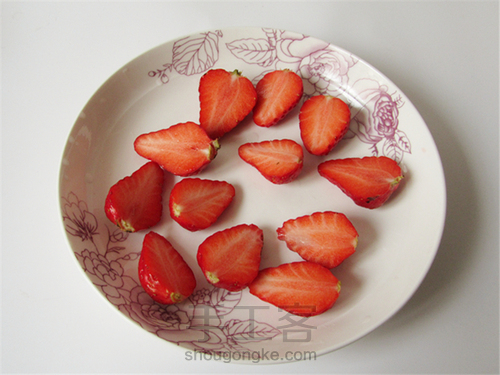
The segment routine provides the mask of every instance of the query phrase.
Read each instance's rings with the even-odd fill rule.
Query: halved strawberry
[[[109,220],[118,226],[122,231],[133,232],[149,228],[160,221],[162,214],[162,192],[164,181],[164,173],[160,166],[154,162],[148,162],[131,175],[119,181],[109,189],[105,202],[105,213]]]
[[[318,315],[326,311],[331,308],[338,298],[341,285],[339,280],[326,268],[316,263],[304,261],[284,264],[277,267],[272,267],[261,270],[258,275],[249,286],[250,293],[254,295],[262,300],[278,307],[293,314],[306,317]]]
[[[303,165],[303,148],[293,140],[285,139],[283,140],[275,140],[252,143],[247,143],[240,146],[238,150],[239,156],[246,162],[253,166],[267,179],[273,183],[278,184],[288,183],[294,180],[301,172]]]
[[[258,126],[267,127],[274,125],[282,119],[297,105],[301,98],[303,93],[303,83],[301,77],[289,69],[278,70],[268,73],[258,82],[256,87],[257,95],[257,102],[253,112],[253,120]]]
[[[278,239],[285,241],[288,248],[293,251],[298,253],[302,258],[308,261],[320,264],[329,269],[337,266],[354,253],[358,242],[358,234],[355,228],[349,220],[344,214],[328,211],[326,212],[318,212],[284,222],[282,227],[277,229]]]
[[[215,286],[226,289],[230,291],[238,291],[244,288],[257,276],[260,264],[262,247],[263,247],[263,231],[255,225],[242,224],[215,233],[207,238],[199,247],[197,255],[197,260],[207,280]]]
[[[163,304],[173,304],[181,302],[192,294],[196,286],[196,280],[192,270],[179,253],[166,238],[152,231],[147,234],[144,238],[138,269],[140,282],[145,291],[150,295],[153,300]]]
[[[199,173],[209,163],[216,157],[219,146],[218,140],[211,140],[201,126],[195,123],[191,122],[177,124],[165,129],[141,135],[137,137],[134,143],[135,151],[140,155],[148,159],[156,162],[166,170],[178,176],[189,176]]]
[[[341,99],[326,95],[319,95],[312,97],[305,102],[301,108],[299,118],[301,137],[307,150],[314,155],[325,155],[329,153],[345,135],[349,128],[350,122],[350,110],[346,103],[341,100]]]
[[[169,204],[170,213],[171,217],[183,227],[191,231],[195,231],[207,228],[212,225],[229,205],[235,196],[235,190],[232,185],[224,181],[219,181],[194,178],[186,178],[177,183],[173,188],[170,195]]]
[[[200,78],[199,89],[200,111],[200,125],[213,140],[221,137],[235,127],[251,112],[255,105],[257,97],[256,91],[253,85],[249,79],[245,77],[237,70],[230,72],[223,69],[211,69]]]
[[[394,160],[384,156],[376,157],[372,157],[339,159],[326,161],[320,164],[318,167],[319,174],[324,177],[337,186],[354,201],[357,205],[371,209],[377,208],[383,205],[397,188],[404,177],[401,169],[398,164]]]

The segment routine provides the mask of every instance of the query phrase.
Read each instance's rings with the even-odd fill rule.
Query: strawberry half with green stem
[[[138,269],[140,282],[144,289],[152,299],[162,304],[173,304],[181,302],[192,294],[196,286],[196,280],[193,272],[177,250],[171,244],[166,238],[154,232],[149,232],[144,238]]]
[[[258,126],[267,127],[273,126],[286,116],[299,102],[303,93],[303,83],[301,77],[289,69],[278,70],[268,73],[258,82],[256,87],[257,95],[257,102],[253,112],[253,120]]]
[[[325,312],[333,306],[339,296],[341,284],[339,280],[326,268],[316,263],[304,261],[284,264],[277,267],[272,267],[261,270],[258,275],[249,286],[250,293],[262,300],[280,308],[293,314],[306,317],[318,315]]]
[[[182,176],[190,176],[198,173],[210,163],[216,156],[220,146],[217,140],[212,140],[198,124],[191,122],[177,124],[165,129],[141,135],[137,137],[134,143],[134,147],[136,152],[147,159],[157,162],[161,167],[175,175]]]
[[[267,179],[275,184],[281,184],[288,183],[296,179],[300,173],[303,167],[303,149],[299,144],[292,140],[284,139],[242,144],[237,151],[241,159],[253,166]]]
[[[374,209],[383,205],[397,189],[404,177],[401,169],[397,162],[387,157],[383,156],[373,157],[337,159],[323,162],[318,167],[319,174],[337,186],[358,205],[365,208]]]
[[[237,69],[231,72],[222,69],[211,69],[200,78],[199,89],[200,113],[200,125],[212,139],[218,139],[238,125],[252,110],[256,104],[257,96],[255,88],[250,80],[242,75]]]
[[[170,195],[169,204],[170,216],[183,227],[191,231],[195,231],[208,228],[215,222],[232,201],[235,195],[235,189],[232,185],[224,181],[219,181],[195,178],[186,178],[177,183],[173,188]]]
[[[346,103],[340,99],[327,95],[320,95],[309,98],[302,106],[299,115],[299,122],[301,137],[305,147],[312,155],[326,155],[335,147],[348,131],[350,123],[350,110]]]
[[[119,181],[109,189],[105,202],[105,213],[109,220],[115,224],[122,230],[128,232],[134,232],[152,227],[160,221],[162,214],[162,196],[164,180],[164,172],[158,164],[154,162],[148,162],[129,176]]]
[[[278,239],[285,241],[288,248],[293,251],[298,253],[302,258],[308,261],[320,264],[325,267],[330,269],[336,267],[355,252],[358,241],[358,234],[355,228],[349,220],[344,214],[328,211],[326,212],[318,212],[284,222],[282,227],[277,229]]]
[[[230,291],[238,291],[244,289],[257,276],[259,269],[263,244],[263,231],[255,225],[242,224],[215,233],[207,238],[199,247],[197,255],[197,260],[200,267],[209,283],[213,284],[214,286],[226,289]]]

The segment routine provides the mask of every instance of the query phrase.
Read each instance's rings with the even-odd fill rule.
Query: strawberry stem
[[[404,177],[402,174],[401,176],[399,176],[390,183],[390,186],[393,187],[399,184],[400,182]]]
[[[218,139],[214,139],[216,140],[213,140],[209,148],[208,153],[208,158],[209,160],[213,160],[216,156],[218,151],[220,148],[221,147],[219,142]]]
[[[120,220],[118,223],[119,228],[124,231],[127,232],[135,232],[135,230],[133,226],[131,224],[124,220]]]
[[[219,142],[218,139],[215,139],[212,143],[213,146],[215,150],[221,149],[219,148],[221,147]]]
[[[170,297],[173,303],[177,303],[182,301],[184,299],[182,295],[181,294],[176,292],[172,292],[170,295]]]
[[[208,280],[211,284],[217,284],[219,282],[219,278],[212,273],[208,271],[205,274]]]

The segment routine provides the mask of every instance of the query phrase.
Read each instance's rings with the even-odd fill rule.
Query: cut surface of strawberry
[[[200,113],[200,125],[207,133],[210,138],[214,139],[218,139],[238,125],[252,110],[256,104],[257,96],[256,90],[251,81],[236,70],[230,72],[223,69],[211,69],[200,78],[199,89]]]
[[[304,261],[283,264],[277,267],[272,267],[261,270],[258,275],[249,286],[250,293],[262,300],[290,313],[301,316],[308,317],[318,315],[326,311],[331,308],[339,297],[340,289],[340,281],[326,268],[316,263]]]
[[[109,189],[105,202],[105,213],[109,220],[115,224],[122,230],[128,232],[134,232],[152,227],[160,221],[163,209],[162,202],[162,195],[164,180],[164,173],[160,166],[154,162],[148,162],[131,175],[124,178],[116,183]]]
[[[217,232],[207,238],[199,247],[197,255],[197,260],[200,267],[209,283],[213,284],[214,286],[226,289],[230,291],[238,291],[243,289],[257,276],[259,269],[263,244],[263,231],[254,224],[241,224],[236,226]]]
[[[134,145],[135,151],[140,155],[147,159],[157,162],[161,167],[175,175],[182,176],[190,176],[198,173],[204,168],[216,157],[219,145],[217,140],[212,140],[200,126],[194,122],[178,123],[166,129],[144,134],[136,138]]]
[[[166,238],[151,230],[144,238],[138,269],[140,282],[145,291],[150,295],[153,300],[162,304],[173,304],[181,302],[192,294],[196,286],[196,280],[193,272],[180,254],[171,244]]]
[[[328,211],[326,212],[319,212],[293,219],[284,222],[282,227],[277,229],[278,239],[285,241],[288,248],[293,251],[298,253],[302,258],[308,261],[320,264],[325,267],[330,269],[338,266],[347,258],[354,253],[358,242],[358,234],[355,228],[350,221],[344,214]]]
[[[191,231],[195,231],[207,228],[213,224],[230,204],[235,196],[235,191],[234,186],[224,181],[220,181],[194,178],[185,178],[177,183],[173,188],[170,195],[169,204],[170,216],[183,227]]]
[[[346,103],[340,99],[326,95],[320,95],[309,98],[302,106],[299,115],[299,122],[301,137],[305,147],[312,155],[326,155],[335,147],[348,131],[350,123],[350,110]]]
[[[276,124],[288,114],[299,102],[303,93],[303,83],[301,77],[294,72],[288,69],[278,70],[268,73],[258,82],[256,87],[257,95],[257,102],[253,111],[253,120],[258,126],[269,127]]]
[[[319,174],[337,186],[358,205],[366,208],[373,209],[382,206],[399,186],[401,181],[404,177],[401,168],[394,160],[384,156],[373,157],[336,159],[325,161],[318,166]]]
[[[303,167],[303,150],[301,146],[293,140],[285,139],[283,140],[274,140],[244,144],[239,147],[238,154],[244,161],[253,166],[267,179],[275,184],[281,184],[288,183],[296,179],[300,173]]]

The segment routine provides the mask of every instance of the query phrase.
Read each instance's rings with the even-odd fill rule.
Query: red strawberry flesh
[[[319,95],[312,97],[305,102],[301,108],[299,115],[299,120],[301,137],[307,150],[314,155],[326,155],[335,147],[348,131],[350,122],[350,110],[346,103],[341,100],[341,99],[326,95]]]
[[[191,231],[195,231],[208,228],[214,223],[229,205],[235,196],[235,189],[232,185],[224,181],[219,181],[194,178],[185,178],[176,184],[172,190],[170,195],[169,204],[170,214],[172,218],[185,228]]]
[[[286,140],[276,140],[242,144],[238,150],[239,155],[244,161],[253,166],[267,179],[273,183],[278,184],[288,183],[296,179],[302,170],[303,164],[303,152],[302,148],[299,144],[292,140],[284,139]]]
[[[190,176],[201,172],[215,157],[219,148],[218,142],[210,139],[204,130],[198,124],[191,122],[177,124],[165,129],[141,135],[134,141],[134,148],[138,154],[148,159],[156,162],[166,170],[175,175],[182,176]]]
[[[196,280],[193,272],[177,250],[171,244],[166,238],[154,232],[150,232],[144,238],[143,245],[139,262],[139,277],[141,284],[146,292],[150,295],[153,300],[163,304],[173,304],[181,302],[192,294],[196,286]]]
[[[340,281],[326,268],[318,264],[304,261],[284,264],[277,267],[272,267],[261,270],[258,275],[249,286],[250,293],[262,300],[280,308],[293,314],[306,317],[318,315],[330,309],[339,297],[340,289]]]
[[[131,175],[119,181],[109,189],[105,202],[105,212],[108,219],[118,226],[121,230],[129,232],[134,232],[152,227],[160,221],[162,214],[162,195],[164,180],[164,172],[157,163],[149,162],[144,165]]]
[[[258,126],[269,127],[276,124],[282,119],[297,105],[301,98],[303,93],[303,83],[301,77],[287,69],[282,70],[278,70],[268,73],[258,82],[256,87],[257,95],[257,102],[253,112],[253,120]]]
[[[384,156],[376,157],[371,157],[338,159],[326,161],[318,166],[319,174],[337,186],[358,205],[366,208],[373,209],[382,206],[399,186],[401,181],[404,177],[401,169],[398,164],[394,160]]]
[[[226,289],[230,291],[238,291],[243,289],[257,276],[260,264],[262,247],[263,247],[263,231],[255,225],[242,224],[215,233],[207,238],[199,247],[197,255],[198,263],[208,281],[215,286]]]
[[[231,72],[221,69],[213,69],[204,74],[200,80],[199,87],[200,113],[200,125],[207,133],[210,138],[215,139],[219,138],[234,128],[251,112],[255,105],[257,98],[257,94],[255,88],[249,79],[241,75],[241,72],[235,70]]]
[[[358,242],[358,234],[355,228],[344,214],[328,211],[326,212],[317,212],[311,215],[304,216],[284,222],[282,227],[277,229],[278,239],[285,241],[289,249],[298,253],[303,259],[320,264],[325,267],[330,269],[338,266],[347,258],[354,253]]]

